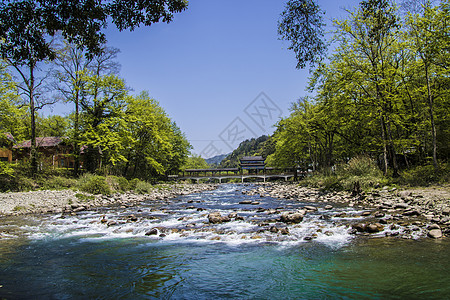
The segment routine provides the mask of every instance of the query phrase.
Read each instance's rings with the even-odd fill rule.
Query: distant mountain
[[[259,155],[265,158],[274,152],[274,144],[273,139],[265,135],[258,138],[254,138],[241,142],[238,148],[221,161],[219,167],[226,168],[234,168],[239,167],[240,162],[240,158],[247,156],[255,156]]]
[[[208,163],[208,164],[212,166],[216,166],[220,164],[224,158],[226,158],[230,153],[226,154],[218,155],[204,160]]]

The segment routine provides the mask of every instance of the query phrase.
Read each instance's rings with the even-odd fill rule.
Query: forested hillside
[[[260,155],[265,158],[273,152],[273,146],[271,138],[265,135],[255,139],[255,138],[243,141],[236,150],[235,150],[229,155],[220,163],[219,167],[226,168],[234,168],[239,167],[239,163],[240,163],[239,159],[245,156],[249,156]]]

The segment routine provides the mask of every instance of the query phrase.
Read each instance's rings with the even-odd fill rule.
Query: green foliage
[[[415,186],[426,186],[432,184],[448,184],[450,181],[450,163],[441,163],[439,166],[438,172],[436,172],[433,165],[429,164],[415,167],[401,172],[401,177],[396,180],[396,182],[404,185]]]
[[[2,55],[9,57],[18,63],[30,61],[41,61],[45,59],[53,59],[55,55],[49,36],[54,36],[58,33],[78,46],[87,48],[91,54],[101,52],[102,46],[106,42],[105,35],[101,32],[108,19],[121,31],[125,29],[133,29],[142,25],[149,26],[160,21],[168,23],[173,19],[173,13],[180,12],[187,8],[188,2],[184,0],[147,1],[143,3],[129,0],[99,1],[94,2],[90,1],[64,2],[56,1],[23,1],[2,1],[0,5],[0,23],[2,27],[0,34],[0,51]]]
[[[323,12],[318,5],[315,0],[288,0],[284,10],[281,15],[281,20],[278,24],[278,33],[281,39],[291,42],[288,49],[295,52],[297,60],[297,68],[304,68],[308,62],[313,66],[324,56],[326,49],[323,30],[325,24],[323,21]]]
[[[98,194],[107,195],[111,194],[111,190],[104,176],[101,176],[89,174],[85,174],[79,179],[78,184],[78,188],[82,191],[93,194]]]
[[[76,186],[77,184],[77,179],[59,176],[44,177],[42,176],[37,181],[40,187],[40,189],[47,190],[53,190],[68,189]]]
[[[107,176],[106,179],[106,181],[110,187],[112,191],[117,192],[121,192],[128,191],[130,185],[127,179],[123,177],[111,176]]]
[[[329,169],[324,170],[304,179],[301,183],[302,185],[311,186],[325,190],[342,190],[351,191],[356,183],[358,183],[362,189],[367,190],[372,188],[385,182],[383,174],[372,159],[366,156],[352,158],[348,163],[338,164],[334,173]]]
[[[310,90],[314,92],[314,98],[303,97],[293,105],[290,116],[279,121],[274,136],[275,152],[266,159],[270,166],[287,167],[296,165],[306,169],[323,172],[338,162],[368,154],[376,158],[385,176],[397,177],[404,169],[426,164],[429,157],[433,159],[435,176],[439,177],[438,159],[448,161],[450,150],[450,126],[448,109],[450,105],[449,56],[449,5],[447,0],[433,7],[428,1],[418,14],[399,15],[392,2],[385,0],[367,0],[362,2],[355,10],[350,12],[347,19],[335,21],[336,33],[333,40],[337,46],[328,61],[317,68],[310,80]],[[342,175],[337,167],[336,178],[328,178],[327,186],[340,187],[332,182],[338,180],[346,190],[353,180],[361,180],[361,173],[366,176],[364,185],[369,186],[380,179],[379,170],[348,170]],[[427,176],[428,180],[435,180],[433,176]],[[359,174],[350,174],[354,171]]]
[[[138,181],[134,190],[135,193],[142,194],[147,194],[151,193],[154,189],[154,187],[151,183],[144,181]]]
[[[192,155],[188,157],[186,162],[182,169],[184,170],[187,169],[208,169],[209,167],[208,163],[200,156],[195,154],[190,154]]]

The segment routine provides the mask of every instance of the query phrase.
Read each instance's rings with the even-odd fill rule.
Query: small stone
[[[152,229],[144,234],[147,236],[154,235],[156,235],[158,234],[158,230],[155,228]]]
[[[303,208],[309,211],[316,211],[317,209],[317,207],[311,206],[306,206]]]
[[[442,210],[442,214],[445,215],[449,215],[450,213],[450,207],[446,207]]]
[[[334,207],[331,205],[326,205],[324,208],[327,210],[330,210]]]
[[[289,234],[289,230],[286,226],[286,228],[281,228],[279,232],[280,232],[280,234],[284,235],[288,235]]]
[[[240,201],[239,204],[244,204],[244,205],[248,204],[252,204],[252,201],[250,200],[243,200],[245,201]]]
[[[117,224],[117,222],[113,220],[112,220],[108,222],[107,223],[108,228],[110,226],[118,225]]]
[[[129,215],[128,218],[129,220],[134,222],[138,220],[138,219],[135,215],[131,214],[133,215]]]

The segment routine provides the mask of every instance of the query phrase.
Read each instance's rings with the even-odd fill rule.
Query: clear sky
[[[111,25],[106,31],[108,45],[121,49],[118,60],[121,65],[120,77],[124,78],[128,86],[137,94],[145,90],[160,103],[172,120],[176,122],[193,146],[193,152],[206,158],[219,154],[231,152],[244,139],[272,133],[274,129],[273,125],[282,117],[289,114],[290,103],[304,95],[308,76],[308,70],[296,70],[295,54],[287,49],[288,43],[279,40],[277,34],[277,23],[286,1],[273,0],[190,0],[188,10],[176,15],[171,24],[156,24],[149,27],[143,27],[131,32],[127,31],[119,32]],[[358,4],[359,0],[318,0],[319,4],[325,9],[327,22],[332,18],[341,18],[347,16],[342,7],[351,8]],[[59,113],[57,107],[54,112]]]

